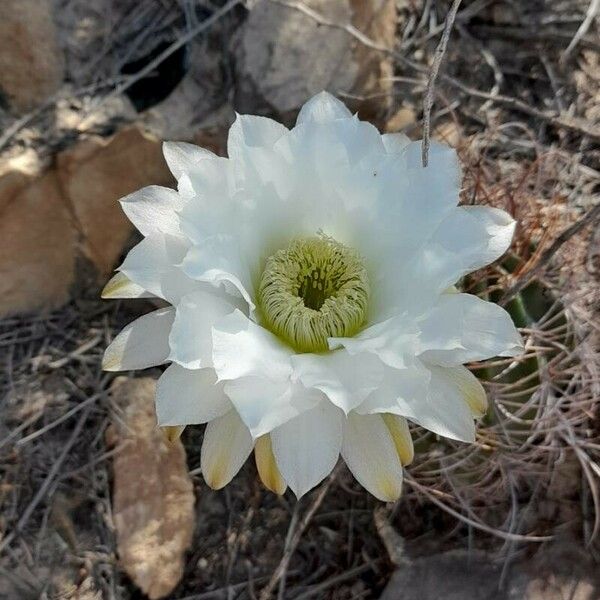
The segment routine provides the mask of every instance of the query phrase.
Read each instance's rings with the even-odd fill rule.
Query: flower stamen
[[[360,255],[352,249],[321,233],[313,237],[292,240],[288,247],[278,251],[267,259],[259,287],[259,299],[262,315],[268,328],[300,352],[318,352],[328,350],[328,337],[346,337],[354,335],[364,323],[369,295],[369,285],[367,273]]]

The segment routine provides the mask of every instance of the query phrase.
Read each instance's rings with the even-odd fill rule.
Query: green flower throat
[[[295,239],[284,249],[278,251],[267,259],[259,287],[259,303],[265,323],[270,330],[300,352],[319,352],[328,350],[328,337],[349,337],[358,332],[365,320],[370,290],[367,273],[362,258],[352,249],[324,235]]]

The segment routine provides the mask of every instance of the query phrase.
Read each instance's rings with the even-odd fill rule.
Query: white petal
[[[131,250],[118,270],[130,280],[156,296],[166,299],[172,304],[176,304],[182,296],[200,287],[198,283],[188,277],[179,266],[189,248],[189,243],[179,237],[154,233],[145,238]]]
[[[407,165],[409,169],[426,173],[432,183],[438,178],[445,178],[446,182],[458,186],[460,185],[461,173],[456,151],[448,145],[435,141],[430,142],[427,167],[422,167],[422,140],[407,143],[404,153],[407,161]]]
[[[233,287],[246,301],[252,311],[255,307],[253,300],[254,292],[249,269],[245,262],[237,242],[232,236],[224,235],[217,235],[206,239],[191,248],[183,260],[182,269],[192,279],[209,283],[216,286],[222,283],[226,283]]]
[[[399,369],[386,367],[384,371],[384,376],[381,384],[355,409],[358,414],[365,414],[384,413],[388,412],[413,418],[419,414],[420,407],[426,408],[425,400],[430,386],[431,372],[418,361],[411,366]]]
[[[154,311],[135,320],[124,328],[107,348],[103,358],[102,368],[107,371],[118,371],[142,369],[164,363],[167,359],[169,352],[168,336],[175,316],[175,310],[170,307]]]
[[[274,335],[249,319],[238,309],[220,320],[213,329],[213,363],[220,380],[231,380],[243,377],[263,377],[277,383],[288,380],[292,371],[290,361],[292,350],[285,345]]]
[[[174,190],[160,186],[153,185],[141,189],[127,196],[120,200],[124,212],[137,229],[145,236],[157,232],[175,235],[180,235],[179,218],[176,211],[182,207],[183,201],[180,195]]]
[[[205,423],[223,415],[231,409],[231,403],[223,391],[223,384],[217,382],[214,370],[208,369],[189,370],[175,364],[171,364],[158,380],[156,395],[156,409],[158,424],[162,426],[196,424]]]
[[[506,212],[497,208],[485,206],[465,206],[461,209],[466,211],[469,215],[479,221],[481,225],[489,237],[487,241],[487,247],[482,249],[476,268],[482,267],[495,261],[507,251],[511,244],[516,225],[515,220]]]
[[[429,363],[445,366],[453,366],[469,362],[487,359],[496,356],[517,356],[523,352],[522,340],[511,319],[510,315],[501,307],[468,294],[442,294],[438,299],[437,306],[421,321],[420,352],[421,358]]]
[[[262,436],[256,440],[255,451],[255,459],[258,473],[264,485],[271,491],[279,495],[283,495],[287,487],[287,485],[278,468],[276,462],[272,449],[271,436],[267,434]]]
[[[436,275],[441,281],[438,288],[440,290],[454,283],[462,276],[489,264],[499,258],[510,246],[516,222],[504,211],[490,207],[474,206],[472,207],[458,207],[442,222],[424,252],[436,253],[436,257],[433,263]]]
[[[176,308],[176,315],[169,339],[171,350],[169,359],[189,369],[195,369],[213,366],[213,326],[222,318],[230,313],[236,308],[235,303],[236,299],[218,290],[208,287],[183,296]]]
[[[382,135],[382,140],[388,154],[401,154],[411,141],[409,137],[402,133],[389,133]]]
[[[315,95],[302,106],[297,118],[297,124],[312,121],[318,123],[322,123],[338,119],[350,118],[352,114],[342,102],[327,92],[323,91]]]
[[[311,408],[323,399],[323,394],[317,390],[304,388],[302,385],[285,380],[281,382],[271,381],[264,377],[242,377],[225,383],[225,392],[229,397],[254,438],[261,436]]]
[[[327,395],[331,402],[347,413],[360,404],[375,389],[380,385],[383,377],[383,366],[381,362],[375,355],[367,353],[352,355],[342,348],[332,352],[321,354],[306,354],[294,355],[291,359],[294,370],[294,376],[308,388],[315,388]]]
[[[212,156],[200,161],[190,170],[180,177],[178,184],[179,193],[184,199],[184,203],[179,213],[181,230],[192,240],[197,243],[201,242],[207,237],[229,231],[235,223],[231,218],[235,211],[239,211],[239,203],[233,202],[231,183],[231,161],[222,157]]]
[[[351,354],[364,353],[374,353],[387,365],[397,368],[404,368],[411,362],[417,348],[419,330],[414,321],[405,315],[398,315],[390,319],[367,328],[351,338],[329,338],[330,349],[342,346]]]
[[[392,436],[380,415],[359,415],[352,413],[348,416],[344,429],[344,435],[341,453],[347,465],[359,483],[380,500],[390,502],[398,499],[402,489],[402,466]]]
[[[252,451],[254,443],[250,433],[234,409],[224,415],[208,423],[204,434],[204,438],[201,450],[201,469],[206,482],[212,489],[220,489],[229,483],[237,473]]]
[[[430,370],[422,368],[422,373],[430,373],[428,378],[414,378],[414,373],[393,369],[387,369],[384,382],[355,412],[363,414],[388,413],[403,416],[429,430],[439,435],[457,440],[471,442],[475,439],[473,416],[463,396],[454,385],[449,385],[449,382]]]
[[[130,298],[150,298],[155,296],[137,284],[131,281],[127,276],[120,272],[117,272],[107,283],[102,290],[101,297],[105,299]]]
[[[287,133],[288,129],[283,125],[274,120],[262,116],[240,115],[238,114],[235,121],[229,130],[228,139],[228,154],[230,158],[243,158],[248,148],[272,148],[276,141],[283,135]]]
[[[273,452],[281,474],[295,494],[299,498],[325,478],[331,471],[337,462],[342,442],[342,429],[343,413],[326,401],[322,401],[314,408],[305,412],[274,430],[271,434]]]
[[[174,176],[177,180],[186,173],[192,170],[204,159],[211,158],[215,156],[212,152],[201,147],[192,144],[181,142],[163,142],[163,152],[167,165]]]
[[[463,276],[495,261],[506,251],[510,244],[515,226],[514,220],[505,212],[493,207],[457,207],[448,214],[431,237],[414,258],[406,263],[408,265],[398,277],[405,285],[398,295],[415,298],[413,304],[422,304],[420,299],[424,291],[431,297],[441,292]],[[407,281],[419,281],[421,286],[406,285]]]
[[[470,370],[463,366],[449,367],[437,367],[430,365],[429,368],[437,374],[442,379],[446,380],[449,385],[454,385],[462,396],[469,407],[474,417],[478,418],[483,416],[487,411],[488,406],[486,393],[480,381]]]

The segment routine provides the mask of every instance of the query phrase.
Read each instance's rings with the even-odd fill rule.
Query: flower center
[[[293,240],[287,248],[278,251],[267,259],[259,287],[259,302],[266,325],[277,335],[282,338],[300,352],[316,352],[328,350],[328,337],[348,337],[354,335],[364,323],[369,295],[368,276],[361,257],[355,251],[327,236],[321,235]]]

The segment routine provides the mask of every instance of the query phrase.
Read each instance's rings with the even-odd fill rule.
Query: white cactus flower
[[[509,247],[516,223],[502,210],[479,206],[457,207],[461,177],[455,151],[436,143],[431,146],[428,168],[421,165],[421,144],[398,134],[380,135],[376,128],[352,115],[342,103],[323,92],[304,104],[293,130],[262,116],[238,116],[228,135],[228,159],[186,143],[165,143],[164,156],[178,183],[177,191],[151,185],[121,200],[125,213],[145,237],[129,254],[103,292],[106,298],[127,298],[153,294],[172,305],[139,318],[124,329],[106,350],[103,368],[114,371],[171,363],[158,382],[156,408],[159,425],[172,426],[207,423],[200,463],[207,483],[216,489],[228,484],[254,448],[259,475],[268,488],[280,494],[289,486],[300,497],[329,474],[341,455],[359,482],[378,498],[389,502],[400,496],[403,466],[412,460],[413,451],[407,420],[448,438],[470,442],[475,439],[474,419],[486,411],[485,391],[463,363],[522,353],[522,341],[509,316],[501,307],[451,288],[463,276],[498,259]]]

